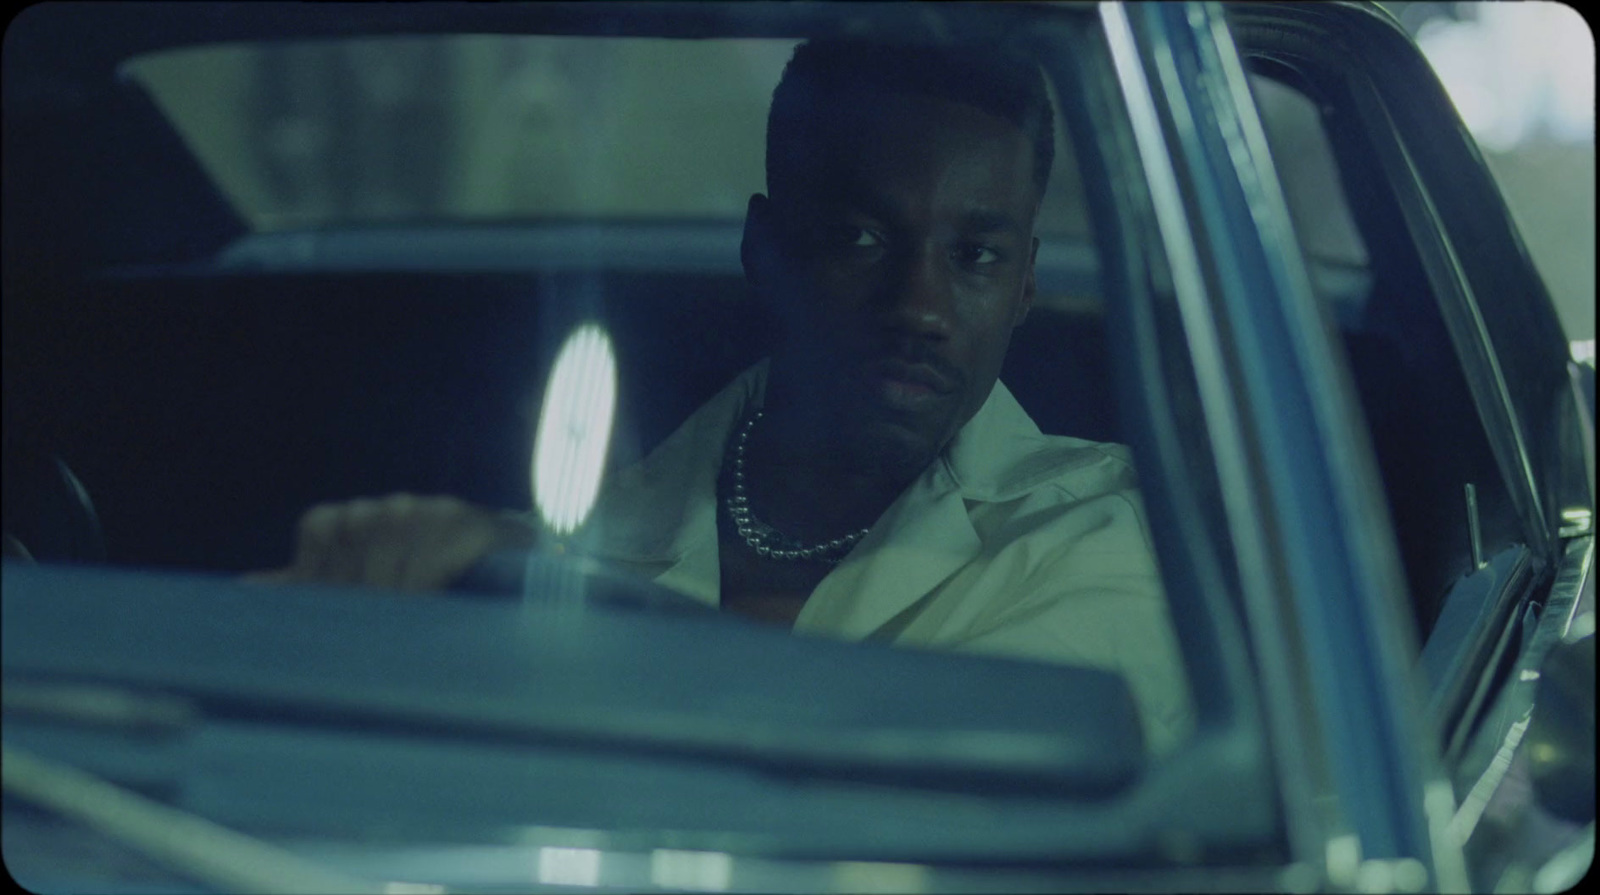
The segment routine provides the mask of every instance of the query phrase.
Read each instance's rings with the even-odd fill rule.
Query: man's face
[[[808,401],[852,464],[885,465],[910,476],[924,468],[985,402],[998,376],[1013,327],[1023,319],[1033,300],[1034,220],[1039,200],[1033,178],[1033,147],[1018,126],[967,104],[921,96],[885,93],[859,105],[822,146],[803,188],[751,201],[745,256],[747,274],[779,318],[784,340],[773,358],[773,371],[799,399]]]

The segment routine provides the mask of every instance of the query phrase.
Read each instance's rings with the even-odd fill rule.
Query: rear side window
[[[1345,187],[1316,103],[1304,93],[1275,80],[1255,74],[1251,82],[1291,216],[1317,297],[1332,307],[1338,320],[1358,323],[1372,288],[1372,260],[1350,210]]]
[[[742,220],[749,195],[765,190],[765,114],[797,39],[670,39],[458,34],[208,46],[152,54],[127,63],[125,73],[149,92],[221,189],[256,231],[437,221]],[[1085,240],[1089,232],[1079,176],[1058,116],[1057,158],[1039,224],[1043,235]]]
[[[1474,501],[1482,554],[1488,556],[1521,540],[1509,492],[1499,471],[1440,310],[1441,297],[1422,264],[1416,235],[1408,229],[1407,190],[1392,180],[1365,128],[1340,125],[1356,114],[1346,93],[1269,60],[1258,60],[1252,86],[1316,294],[1330,306],[1371,437],[1409,585],[1411,607],[1421,635],[1427,638],[1454,583],[1474,572],[1469,500]]]
[[[763,188],[765,116],[771,93],[797,40],[687,40],[519,35],[436,35],[207,47],[167,52],[132,60],[126,72],[149,90],[211,175],[257,230],[435,220],[741,218],[748,195]]]

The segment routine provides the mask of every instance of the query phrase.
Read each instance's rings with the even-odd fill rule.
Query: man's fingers
[[[385,507],[378,501],[373,499],[358,499],[342,506],[338,515],[334,548],[323,562],[334,582],[346,584],[372,584],[371,578],[374,553],[388,536],[389,520]]]
[[[375,588],[398,588],[405,578],[406,563],[419,538],[418,499],[410,495],[395,495],[380,501],[367,500],[350,502],[342,530],[355,570],[354,583],[369,584]]]
[[[435,588],[451,583],[477,563],[497,550],[518,549],[531,549],[536,546],[537,534],[527,523],[509,513],[488,511],[457,501],[453,507],[448,508],[459,521],[455,525],[456,537],[439,542],[436,549],[416,555],[413,561],[422,563],[423,569],[415,578],[418,587]]]
[[[489,521],[492,517],[484,510],[451,497],[425,498],[416,506],[414,540],[407,555],[400,586],[407,589],[436,589],[447,585],[493,549],[493,528]]]
[[[303,516],[298,526],[296,548],[290,571],[299,580],[337,581],[337,555],[341,548],[340,531],[342,525],[343,507],[335,504],[325,504],[314,507]]]
[[[367,582],[380,586],[411,590],[429,589],[435,585],[430,582],[416,583],[418,561],[436,548],[437,542],[450,536],[449,530],[442,530],[433,505],[436,499],[401,493],[386,499],[381,521],[370,542],[368,562]]]
[[[478,519],[474,524],[454,530],[452,536],[428,547],[413,553],[408,564],[404,586],[409,589],[436,589],[448,585],[489,553],[494,547],[491,530]]]
[[[317,506],[303,516],[297,530],[295,556],[287,569],[253,573],[244,579],[263,582],[316,581],[418,590],[442,588],[495,549],[534,545],[534,531],[508,513],[487,510],[450,497],[420,497],[402,494],[377,500],[369,499]]]

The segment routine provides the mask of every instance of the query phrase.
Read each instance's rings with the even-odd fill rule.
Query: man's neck
[[[745,448],[747,481],[753,506],[763,521],[787,535],[804,541],[832,539],[848,532],[871,526],[931,462],[933,457],[895,463],[864,455],[860,443],[852,443],[847,426],[829,416],[830,409],[813,401],[795,401],[769,384],[768,398],[761,420],[753,429]]]

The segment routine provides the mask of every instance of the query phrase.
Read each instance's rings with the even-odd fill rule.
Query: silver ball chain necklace
[[[751,431],[764,414],[758,409],[740,428],[734,443],[733,489],[725,500],[725,506],[740,538],[760,556],[779,560],[798,561],[818,561],[836,565],[867,533],[868,529],[864,528],[833,540],[808,544],[788,536],[755,518],[750,509],[746,480],[745,463],[746,446]]]

